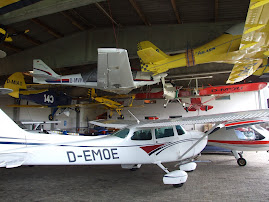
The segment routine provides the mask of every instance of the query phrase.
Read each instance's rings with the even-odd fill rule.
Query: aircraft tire
[[[184,183],[179,183],[181,184],[173,184],[173,187],[176,188],[182,187]]]
[[[238,165],[241,166],[245,166],[247,162],[246,161],[244,158],[239,158],[237,161]]]
[[[52,121],[54,117],[53,116],[52,114],[49,114],[48,118],[51,122]]]

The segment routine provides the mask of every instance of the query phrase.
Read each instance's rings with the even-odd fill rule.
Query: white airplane
[[[160,82],[162,77],[168,76],[165,73],[154,76],[153,77],[152,73],[137,71],[132,73],[129,61],[127,50],[123,49],[109,48],[98,48],[98,58],[97,73],[95,69],[86,73],[81,73],[63,76],[61,76],[56,73],[41,60],[37,59],[33,61],[33,82],[43,84],[57,84],[82,87],[99,89],[120,94],[125,94],[129,93],[132,89],[138,88],[145,85],[152,85]]]
[[[243,151],[269,151],[269,131],[258,125],[253,125],[256,124],[263,123],[269,121],[268,119],[259,119],[257,120],[253,120],[249,122],[247,121],[241,122],[229,123],[225,124],[225,127],[218,129],[220,130],[216,130],[211,134],[209,134],[208,139],[208,145],[220,147],[233,150],[232,152],[236,159],[239,166],[245,166],[247,162],[243,157]]]
[[[200,117],[187,118],[142,122],[137,121],[136,125],[120,124],[112,124],[112,119],[108,125],[112,125],[123,129],[111,135],[90,137],[91,136],[69,136],[33,133],[25,131],[19,127],[0,109],[0,128],[1,132],[0,139],[0,167],[12,168],[24,165],[107,165],[118,164],[127,169],[137,169],[143,164],[156,164],[166,173],[163,178],[163,184],[171,184],[175,187],[180,187],[186,182],[188,174],[184,171],[191,171],[196,169],[196,163],[192,161],[202,150],[207,145],[207,135],[217,128],[224,124],[217,124],[206,133],[184,130],[181,124],[200,123],[204,123],[210,121],[219,121],[261,117],[269,115],[269,109],[246,112],[230,113],[218,115],[211,115]],[[179,162],[179,166],[180,170],[170,171],[161,164],[167,162]],[[94,121],[91,123],[103,125],[104,123]]]

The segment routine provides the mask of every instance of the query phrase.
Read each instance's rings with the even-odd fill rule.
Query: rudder
[[[19,98],[19,93],[20,89],[27,89],[24,78],[23,74],[21,72],[17,72],[13,74],[6,80],[4,87],[4,88],[8,88],[13,90],[13,92],[9,93],[9,95],[15,98]]]
[[[60,75],[59,75],[53,71],[50,67],[46,65],[43,61],[39,59],[35,59],[34,61],[33,59],[33,82],[38,83],[43,83],[44,80],[48,79],[52,79],[60,77]]]

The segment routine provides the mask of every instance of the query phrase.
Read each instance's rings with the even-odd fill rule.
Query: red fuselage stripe
[[[208,140],[208,142],[217,143],[226,144],[241,145],[245,144],[246,145],[262,145],[269,144],[269,141],[260,141],[262,140],[258,141],[253,140],[241,141],[228,141],[212,140]]]
[[[245,121],[232,123],[226,124],[225,127],[234,126],[244,124],[254,123],[261,122],[265,122],[262,120],[253,120],[251,121]]]

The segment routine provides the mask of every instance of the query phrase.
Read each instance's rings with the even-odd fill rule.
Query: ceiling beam
[[[178,24],[182,24],[182,22],[180,18],[178,10],[176,4],[175,0],[171,0],[172,8],[173,6],[174,13],[176,17],[177,21]]]
[[[86,29],[82,26],[84,25],[82,25],[73,17],[66,11],[62,11],[61,14],[66,17],[69,21],[81,31],[83,31]]]
[[[99,2],[106,1],[104,0],[53,0],[43,0],[41,1],[36,3],[11,12],[5,14],[0,16],[0,20],[1,24],[7,25],[10,24],[23,21],[28,20],[42,16],[60,12],[62,11],[69,10],[73,8],[75,8]]]
[[[31,20],[31,21],[37,24],[47,30],[47,32],[54,36],[54,37],[59,38],[61,38],[65,36],[63,35],[52,28],[40,20],[36,18],[32,19]]]
[[[18,34],[27,40],[28,41],[35,45],[40,45],[43,43],[40,41],[35,39],[24,33],[22,34]],[[20,31],[18,31],[13,28],[9,26],[8,25],[8,30],[14,33],[18,33]]]
[[[23,51],[23,49],[16,46],[10,44],[6,42],[2,43],[3,46],[18,53],[19,52]]]
[[[136,11],[139,16],[144,23],[145,25],[150,26],[151,26],[151,24],[147,19],[140,7],[138,5],[136,1],[134,0],[129,0],[129,1],[133,7]]]
[[[112,22],[118,26],[120,26],[120,24],[115,21],[112,17],[113,16],[110,16],[108,12],[98,3],[95,3],[96,7],[102,11]]]
[[[96,28],[96,26],[92,24],[86,19],[81,15],[74,9],[71,9],[70,12],[75,16],[84,24],[88,27],[86,28]]]

